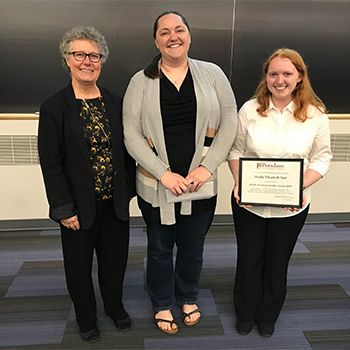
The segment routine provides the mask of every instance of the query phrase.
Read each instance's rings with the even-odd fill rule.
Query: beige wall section
[[[0,220],[33,219],[47,218],[48,212],[48,208],[40,168],[38,165],[31,165],[21,166],[18,165],[14,166],[0,166],[0,196],[1,200],[0,209]],[[335,213],[350,212],[350,186],[347,185],[350,172],[350,162],[332,162],[330,170],[326,177],[313,186],[311,210],[312,213]],[[216,214],[226,215],[231,213],[230,202],[230,198],[233,185],[232,177],[226,162],[219,167],[219,193]],[[35,135],[37,132],[37,120],[5,120],[0,117],[0,134],[5,135]],[[340,119],[336,120],[331,120],[331,133],[336,134],[350,134],[350,119]],[[141,215],[134,197],[131,203],[131,216],[137,216]]]
[[[0,192],[1,201],[0,220],[32,219],[47,218],[48,216],[48,207],[40,169],[38,165],[34,166],[1,166],[1,174],[0,176],[2,185]]]
[[[0,190],[1,205],[0,214],[0,220],[31,219],[48,218],[48,206],[45,193],[41,172],[39,165],[32,165],[0,166],[0,181],[1,185]],[[38,120],[34,118],[30,120],[0,120],[0,135],[37,135]]]
[[[312,197],[310,209],[310,213],[327,213],[350,212],[350,188],[349,184],[350,166],[350,162],[331,162],[330,170],[325,177],[312,186]],[[330,130],[331,134],[350,134],[350,119],[338,119],[330,119]]]

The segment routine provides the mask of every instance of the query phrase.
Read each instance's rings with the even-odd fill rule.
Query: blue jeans
[[[190,304],[195,304],[198,298],[199,289],[198,285],[202,267],[204,241],[211,224],[214,213],[214,209],[200,213],[185,215],[180,215],[180,203],[175,204],[176,225],[163,225],[158,222],[151,221],[144,217],[147,227],[148,244],[147,267],[147,290],[155,311],[170,310],[173,304],[174,298],[179,305]],[[173,253],[174,243],[177,247],[177,253],[176,257],[175,270],[173,264]]]

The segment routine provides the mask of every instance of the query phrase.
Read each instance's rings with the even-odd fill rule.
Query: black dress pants
[[[234,302],[237,319],[244,322],[250,322],[255,321],[259,323],[274,324],[278,317],[285,299],[287,287],[287,273],[289,261],[299,235],[306,219],[309,207],[298,214],[290,217],[276,218],[263,218],[245,209],[238,206],[233,195],[231,200],[237,241],[237,248],[238,252],[235,284],[234,289]]]
[[[122,301],[123,283],[128,256],[129,236],[129,221],[122,221],[116,216],[113,206],[113,199],[96,202],[95,220],[93,224],[89,229],[75,231],[68,229],[61,225],[61,233],[66,281],[69,293],[74,305],[76,315],[76,319],[81,331],[86,332],[92,329],[96,326],[96,303],[93,283],[92,278],[92,267],[94,250],[96,252],[98,267],[98,281],[103,301],[105,313],[114,319],[122,319],[128,316],[124,309]]]

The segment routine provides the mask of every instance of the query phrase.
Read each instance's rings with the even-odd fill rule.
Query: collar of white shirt
[[[296,108],[296,103],[295,105],[294,101],[291,101],[284,109],[284,110],[288,110],[290,112],[294,115],[294,112]],[[268,113],[272,110],[278,110],[278,108],[274,106],[274,105],[271,98],[270,97],[270,101],[269,106],[267,110],[267,114]]]

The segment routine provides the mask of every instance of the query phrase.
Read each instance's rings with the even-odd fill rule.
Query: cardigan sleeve
[[[211,63],[212,71],[212,78],[214,81],[214,86],[217,98],[219,102],[220,109],[219,124],[218,130],[209,149],[207,154],[201,164],[207,168],[212,174],[226,158],[237,132],[237,109],[235,97],[231,86],[229,82],[221,68]]]
[[[244,156],[246,148],[246,144],[247,128],[245,124],[246,124],[246,111],[245,105],[243,105],[240,110],[238,114],[238,120],[237,133],[233,144],[228,155],[227,160],[229,161],[235,159],[239,159],[239,158]]]
[[[144,102],[146,90],[146,77],[143,76],[143,71],[140,71],[132,78],[125,93],[123,107],[123,121],[125,141],[126,148],[130,154],[141,166],[158,179],[160,179],[165,172],[169,167],[169,165],[163,162],[156,154],[156,150],[152,149],[148,141],[142,126],[143,111],[145,110]],[[159,130],[161,131],[160,125]]]

